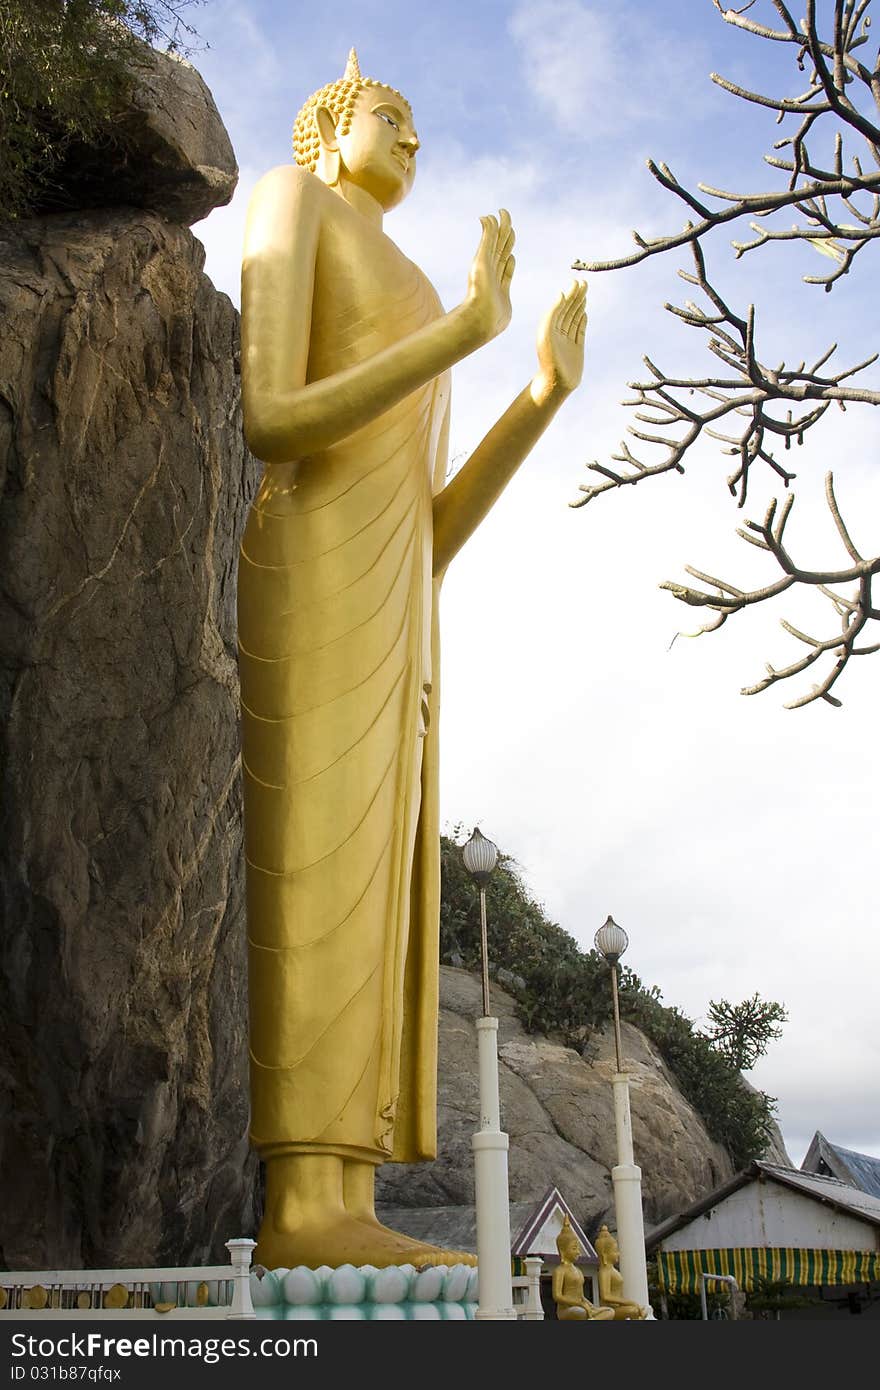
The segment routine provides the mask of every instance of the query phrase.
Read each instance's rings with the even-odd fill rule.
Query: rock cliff
[[[232,1233],[251,1228],[255,1170],[247,1152],[246,1027],[234,590],[236,548],[258,467],[243,445],[239,406],[237,313],[202,273],[204,250],[182,223],[198,208],[229,199],[235,168],[230,149],[223,178],[203,154],[229,143],[212,103],[184,65],[157,57],[147,75],[169,106],[168,82],[186,76],[182,109],[191,128],[190,174],[168,176],[170,143],[186,163],[185,141],[155,136],[158,120],[138,119],[154,133],[140,161],[142,209],[105,204],[132,201],[132,178],[105,194],[103,206],[10,224],[0,238],[0,458],[2,462],[0,629],[3,748],[0,823],[0,1009],[5,1043],[0,1050],[0,1258],[9,1267],[139,1264],[205,1257]]]
[[[2,755],[0,794],[0,1263],[15,1268],[177,1264],[222,1258],[225,1239],[254,1232],[259,1198],[256,1165],[247,1147],[246,971],[234,605],[237,545],[259,470],[243,445],[240,415],[237,313],[202,273],[203,251],[184,224],[232,194],[235,163],[213,102],[192,68],[158,57],[149,64],[130,128],[141,142],[112,180],[85,178],[81,206],[8,226],[0,235],[0,468],[0,628]],[[592,1066],[569,1050],[521,1031],[508,996],[493,989],[501,1025],[502,1087],[514,1201],[536,1200],[555,1181],[587,1224],[608,1216],[614,1147],[608,1038]],[[480,985],[463,971],[444,969],[441,1027],[441,1155],[432,1165],[381,1171],[380,1196],[392,1206],[438,1206],[472,1202],[471,1137],[477,1118],[475,1018]],[[637,1160],[643,1165],[648,1220],[664,1217],[730,1173],[728,1157],[708,1137],[644,1038],[627,1028]]]

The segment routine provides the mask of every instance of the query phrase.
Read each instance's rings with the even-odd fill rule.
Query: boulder
[[[213,208],[230,202],[239,174],[230,140],[209,90],[197,70],[184,59],[137,44],[132,69],[134,83],[129,107],[105,136],[90,143],[72,142],[60,167],[54,171],[52,185],[41,198],[36,211],[131,206],[151,211],[186,226],[206,217]]]

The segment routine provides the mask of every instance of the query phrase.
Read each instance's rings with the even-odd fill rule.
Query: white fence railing
[[[0,1272],[0,1321],[5,1313],[23,1319],[155,1320],[160,1319],[251,1319],[268,1314],[255,1312],[251,1288],[251,1260],[255,1242],[247,1238],[227,1241],[230,1264],[181,1268],[22,1271]],[[541,1258],[529,1257],[525,1261],[526,1274],[512,1277],[513,1298],[518,1320],[542,1320],[544,1316],[540,1295]],[[309,1308],[295,1309],[300,1316],[309,1316]]]
[[[543,1320],[544,1314],[540,1294],[540,1280],[543,1262],[540,1257],[527,1257],[524,1261],[527,1274],[512,1277],[514,1305],[519,1320]]]
[[[249,1239],[235,1239],[225,1243],[231,1257],[228,1265],[202,1267],[72,1271],[0,1272],[0,1319],[5,1311],[19,1318],[87,1319],[92,1320],[179,1318],[196,1319],[255,1319],[250,1287],[250,1264],[255,1242]]]

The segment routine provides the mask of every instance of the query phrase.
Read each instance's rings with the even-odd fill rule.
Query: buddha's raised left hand
[[[570,394],[579,384],[583,373],[584,347],[587,319],[585,304],[587,286],[585,281],[574,281],[570,289],[561,294],[544,319],[539,329],[537,341],[538,371],[533,382],[532,397],[543,398]]]

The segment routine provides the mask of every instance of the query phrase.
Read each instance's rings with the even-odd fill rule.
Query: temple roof
[[[789,1168],[756,1160],[730,1180],[676,1215],[668,1219],[646,1234],[646,1247],[650,1253],[670,1235],[685,1226],[751,1182],[771,1181],[794,1190],[880,1228],[880,1195],[869,1194],[831,1176]]]
[[[880,1158],[864,1154],[831,1143],[817,1130],[801,1166],[802,1171],[812,1173],[826,1173],[868,1194],[880,1198]]]

